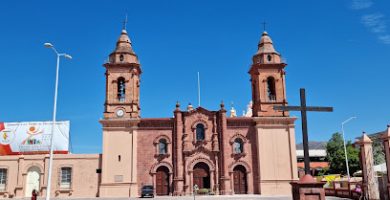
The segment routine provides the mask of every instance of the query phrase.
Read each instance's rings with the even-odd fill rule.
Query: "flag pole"
[[[202,106],[201,105],[200,89],[200,76],[199,72],[197,72],[198,84],[198,107]]]

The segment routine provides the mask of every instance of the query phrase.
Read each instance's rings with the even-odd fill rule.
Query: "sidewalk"
[[[250,195],[218,195],[216,196],[197,196],[196,195],[195,200],[199,199],[200,200],[292,200],[292,196],[272,196]],[[148,200],[148,199],[152,200],[153,198],[50,198],[53,200],[141,200],[139,199]],[[153,199],[162,200],[194,200],[194,196],[162,196],[158,197],[156,197]],[[349,199],[334,197],[326,197],[327,200],[347,200]],[[30,200],[30,198],[12,198],[15,199],[26,200]],[[38,198],[38,200],[45,200],[45,198]]]

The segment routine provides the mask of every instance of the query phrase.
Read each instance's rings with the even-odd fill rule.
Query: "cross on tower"
[[[306,106],[305,89],[301,87],[300,92],[300,98],[301,106],[274,106],[275,111],[276,110],[289,111],[301,111],[302,130],[303,138],[304,161],[305,170],[305,174],[310,174],[310,164],[309,151],[308,140],[307,115],[307,111],[315,111],[322,112],[320,111],[327,112],[331,112],[333,111],[333,107],[324,107]]]
[[[127,18],[127,14],[126,13],[125,20],[123,22],[123,30],[126,30],[127,20],[128,22]]]
[[[262,24],[263,24],[263,31],[266,31],[266,24],[268,24],[264,21]]]

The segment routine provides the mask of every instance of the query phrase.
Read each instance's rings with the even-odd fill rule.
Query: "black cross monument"
[[[300,98],[301,106],[274,106],[275,111],[276,110],[289,111],[301,111],[302,130],[303,138],[304,159],[305,173],[310,175],[310,162],[309,153],[308,138],[307,117],[307,111],[314,111],[331,112],[333,111],[333,107],[322,107],[306,106],[305,88],[301,88],[300,91]]]

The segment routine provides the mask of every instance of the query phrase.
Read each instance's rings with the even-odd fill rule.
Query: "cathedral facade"
[[[251,117],[228,117],[223,102],[218,110],[212,111],[202,107],[194,108],[190,105],[183,109],[178,102],[173,110],[174,118],[140,118],[140,81],[142,70],[126,30],[122,30],[114,51],[110,54],[108,63],[103,64],[106,70],[106,98],[104,114],[104,118],[100,121],[103,126],[103,144],[102,171],[100,189],[100,196],[124,196],[130,192],[130,196],[138,196],[143,185],[154,185],[155,195],[189,195],[193,193],[195,184],[202,192],[217,194],[291,194],[289,182],[297,179],[297,169],[295,147],[294,118],[289,116],[289,112],[273,110],[274,105],[287,105],[285,81],[285,69],[286,65],[278,52],[274,49],[272,41],[267,32],[263,32],[258,46],[258,50],[253,57],[253,63],[249,71],[252,88],[253,111]]]
[[[227,117],[225,106],[221,102],[219,110],[208,110],[202,107],[194,108],[190,106],[184,108],[178,103],[172,108],[173,118],[140,118],[140,83],[142,68],[134,51],[126,30],[122,30],[115,49],[109,56],[109,60],[104,64],[106,80],[106,95],[103,118],[100,122],[103,128],[103,141],[102,154],[58,154],[54,155],[51,197],[137,197],[141,195],[141,188],[146,185],[153,185],[155,195],[192,195],[196,184],[199,193],[217,194],[251,194],[274,195],[291,195],[290,182],[297,180],[297,169],[294,124],[296,118],[290,117],[288,112],[274,110],[273,106],[287,105],[285,79],[285,64],[280,55],[274,48],[271,38],[265,31],[262,35],[249,72],[252,91],[252,114],[245,117]],[[0,197],[30,197],[33,190],[37,191],[40,196],[46,196],[49,157],[46,153],[39,155],[18,155],[0,156]]]

